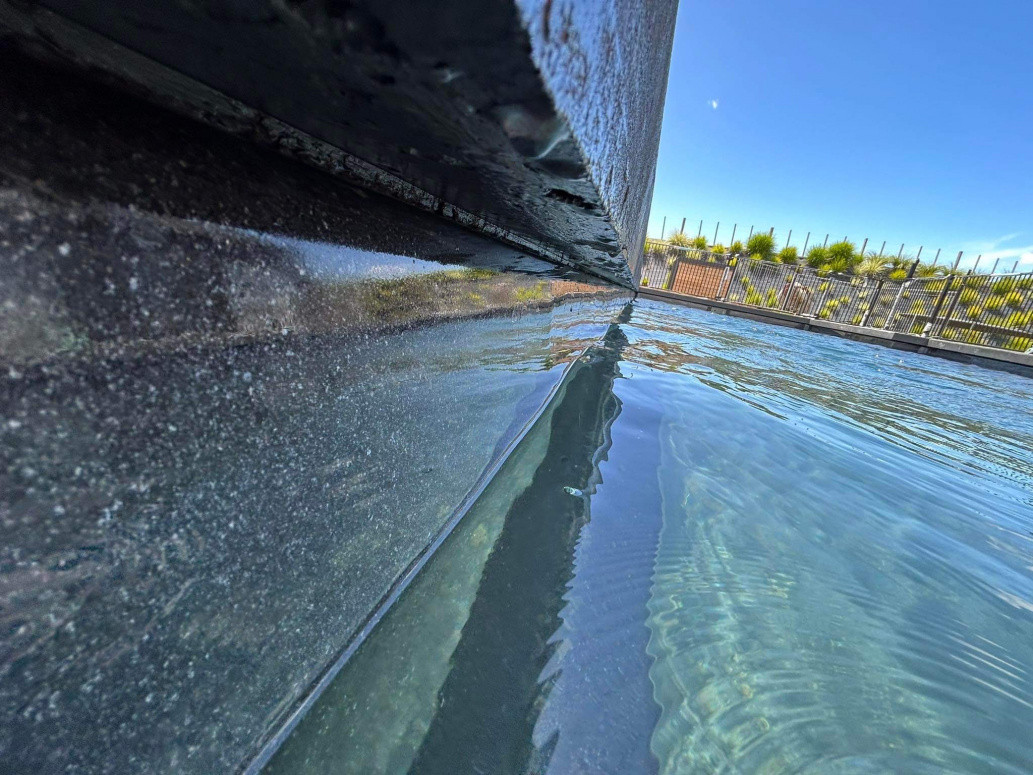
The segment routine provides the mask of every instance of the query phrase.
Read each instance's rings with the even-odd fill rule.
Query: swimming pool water
[[[1033,381],[1018,375],[640,300],[630,315],[572,369],[563,389],[463,521],[281,748],[267,769],[275,773],[357,772],[1020,773],[1033,769],[1033,390]]]

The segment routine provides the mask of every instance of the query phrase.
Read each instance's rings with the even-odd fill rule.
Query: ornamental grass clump
[[[781,249],[777,255],[778,262],[785,264],[795,264],[799,257],[798,251],[796,247],[787,245]]]
[[[821,246],[816,246],[811,248],[806,257],[806,263],[813,268],[821,268],[829,259],[828,248]]]
[[[744,252],[744,247],[742,242],[736,239],[729,247],[729,252],[735,255],[738,255]]]
[[[752,258],[755,254],[764,260],[770,260],[774,254],[775,242],[773,236],[763,232],[752,235],[748,241],[746,247]]]
[[[669,239],[669,244],[679,247],[690,247],[692,244],[692,240],[683,232],[675,232]]]
[[[699,249],[707,249],[707,242],[706,238],[701,235],[692,240],[692,247]]]

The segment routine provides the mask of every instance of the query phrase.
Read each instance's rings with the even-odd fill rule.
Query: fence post
[[[681,262],[681,255],[675,257],[673,261],[668,268],[668,274],[663,285],[662,290],[673,290],[673,288]]]
[[[712,245],[717,244],[717,240],[720,223],[718,220],[715,230],[714,239],[712,243]]]
[[[810,232],[808,232],[806,236],[804,245],[803,249],[801,253],[801,256],[806,256],[807,248],[807,247],[809,240]]]
[[[881,295],[881,291],[884,283],[884,280],[881,276],[877,281],[873,300],[869,304],[868,310],[866,312],[861,324],[863,326],[868,326],[874,311],[875,305],[878,301]]]
[[[941,249],[937,249],[937,251],[936,255],[932,264],[934,267],[938,262],[938,260],[940,255]]]
[[[978,269],[978,267],[981,260],[981,254],[979,254],[974,265],[972,270],[971,270],[974,275]]]
[[[953,270],[956,271],[960,263],[963,253],[963,251],[959,251],[956,259],[953,266]]]
[[[731,239],[729,245],[733,244],[735,241],[735,237],[737,226],[737,224],[733,224],[733,230]]]
[[[660,239],[662,242],[664,239],[666,223],[666,216],[663,217]]]
[[[885,249],[886,241],[884,240],[880,249],[879,253],[879,257],[882,257],[883,254]]]
[[[893,324],[893,320],[896,310],[905,288],[906,288],[910,285],[912,281],[906,279],[898,288],[897,294],[892,305],[883,328],[891,328]]]
[[[718,300],[726,300],[734,283],[739,267],[743,263],[743,258],[735,258],[736,264],[732,269],[731,273],[728,279],[728,283],[723,294],[720,294],[720,287],[719,290],[719,295]]]
[[[683,217],[681,228],[679,233],[680,233],[684,234],[686,222],[687,218]]]
[[[827,248],[827,243],[829,238],[829,234],[827,232],[825,239],[824,246],[822,246]]]
[[[932,331],[947,295],[953,282],[953,277],[949,276],[944,279],[944,287],[938,296],[929,320],[923,330],[923,336],[931,337]]]
[[[701,219],[698,231],[697,237],[701,236],[702,230],[703,220]]]
[[[1000,256],[996,258],[992,267],[990,274],[994,274],[996,271],[996,269],[1000,260]]]
[[[869,238],[866,237],[863,242],[863,244],[860,252],[860,256],[863,258]]]
[[[753,230],[754,232],[754,227],[752,226],[751,225],[750,230],[748,240],[752,238]]]
[[[792,229],[790,229],[788,233],[788,235],[786,239],[785,245],[787,248],[790,244],[792,233]]]

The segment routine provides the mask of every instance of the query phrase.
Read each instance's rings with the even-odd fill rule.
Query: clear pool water
[[[566,773],[943,773],[1025,773],[1033,764],[1033,379],[820,335],[640,301],[628,318],[572,369],[563,390],[462,523],[305,718],[268,766],[269,772]]]

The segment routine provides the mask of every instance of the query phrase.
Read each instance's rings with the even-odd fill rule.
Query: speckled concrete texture
[[[59,69],[50,70],[5,49],[0,62],[19,78],[0,81],[0,315],[0,771],[51,773],[233,772],[251,760],[339,655],[403,573],[456,513],[558,384],[568,364],[600,336],[630,293],[422,212]]]
[[[29,6],[14,5],[0,1],[0,24],[41,53],[99,70],[142,89],[150,98],[334,171],[522,246],[541,257],[567,264],[631,287],[648,215],[676,0],[519,3],[510,0],[422,2],[403,0],[217,2],[204,4],[161,2],[132,5],[51,0]]]

